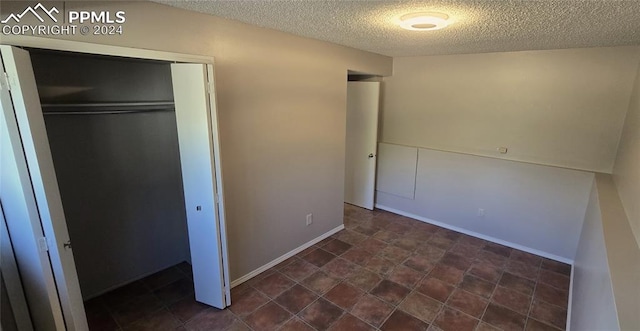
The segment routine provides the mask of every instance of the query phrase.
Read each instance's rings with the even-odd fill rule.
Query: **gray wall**
[[[56,172],[83,297],[91,297],[106,290],[189,259],[188,240],[178,150],[175,116],[173,112],[156,112],[144,114],[44,116]]]
[[[64,103],[110,102],[161,101],[173,101],[173,94],[171,82],[170,64],[163,62],[121,58],[95,55],[91,55],[30,49],[30,54],[38,87],[38,92],[42,103]]]

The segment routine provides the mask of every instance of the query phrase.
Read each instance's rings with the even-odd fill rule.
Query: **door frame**
[[[222,267],[224,291],[224,298],[227,306],[231,304],[229,264],[225,210],[220,148],[220,139],[218,121],[218,110],[216,105],[214,57],[209,56],[188,54],[105,45],[74,41],[28,36],[13,37],[3,38],[2,45],[35,48],[59,51],[140,59],[157,60],[178,63],[186,63],[205,64],[207,68],[209,94],[210,122],[213,145],[214,176],[215,178],[214,191],[218,204],[214,203],[215,211],[218,218],[222,260]],[[82,302],[82,298],[67,298],[59,297],[62,306],[70,307],[71,302]],[[53,268],[57,279],[64,283],[64,263],[59,269]],[[45,228],[45,236],[49,238],[56,238],[55,233],[49,233]],[[56,282],[56,287],[66,285]],[[65,311],[63,315],[71,314],[73,312]],[[62,243],[51,244],[62,246]],[[77,283],[77,274],[75,279]]]

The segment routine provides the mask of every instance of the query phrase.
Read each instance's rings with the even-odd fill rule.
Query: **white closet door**
[[[27,302],[25,297],[25,293],[20,276],[13,249],[6,224],[2,205],[0,203],[0,272],[5,286],[10,307],[12,313],[16,324],[17,330],[22,331],[30,331],[34,330]],[[0,110],[0,117],[2,117],[2,113]],[[1,147],[5,144],[0,144]]]
[[[209,92],[207,74],[207,66],[203,64],[172,64],[172,77],[184,192],[196,300],[221,309],[229,305],[226,301],[225,278],[220,220],[218,213],[216,187],[214,147],[214,131]]]
[[[63,247],[69,240],[67,229],[41,108],[31,61],[27,51],[8,46],[0,46],[2,61],[8,80],[2,90],[2,181],[2,203],[28,300],[36,329],[81,330],[88,329],[84,308],[72,253],[70,248]],[[10,100],[7,96],[7,88],[10,93]]]

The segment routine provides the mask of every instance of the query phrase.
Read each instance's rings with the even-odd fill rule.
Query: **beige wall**
[[[640,247],[640,66],[639,66],[633,92],[621,137],[614,169],[613,177],[637,243]]]
[[[459,152],[579,169],[611,173],[620,132],[624,119],[640,53],[640,47],[618,47],[458,55],[394,58],[394,75],[384,79],[384,95],[381,137],[382,142]],[[509,147],[508,155],[499,154],[495,149],[500,146]]]
[[[220,119],[222,161],[225,189],[231,279],[235,280],[310,240],[342,224],[345,138],[347,70],[382,75],[391,74],[392,59],[387,57],[204,15],[146,2],[85,3],[66,1],[66,9],[81,8],[87,10],[125,10],[127,19],[124,35],[93,38],[82,36],[68,38],[80,41],[139,48],[214,56],[216,61],[217,100]],[[304,224],[307,213],[314,213],[314,223],[308,227]]]

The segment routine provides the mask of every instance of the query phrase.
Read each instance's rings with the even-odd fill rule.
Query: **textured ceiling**
[[[181,8],[209,14],[311,38],[318,39],[390,56],[408,56],[489,52],[603,46],[640,45],[640,1],[618,1],[614,0],[586,1],[577,0],[567,1],[468,0],[430,1],[231,1],[155,0],[158,2]],[[416,11],[438,11],[448,14],[455,23],[442,30],[421,32],[402,30],[397,24],[399,16]]]

